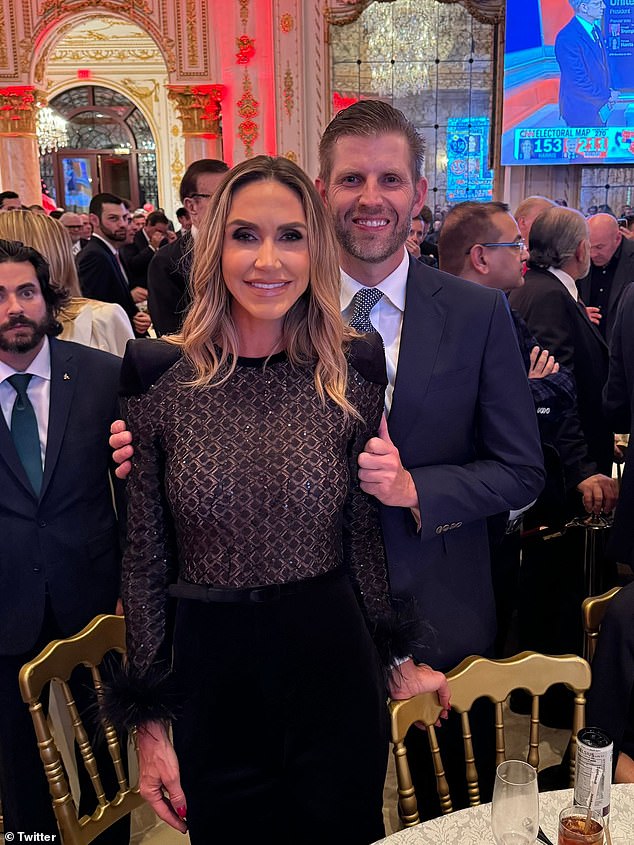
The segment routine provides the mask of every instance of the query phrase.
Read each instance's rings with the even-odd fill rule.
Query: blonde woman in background
[[[0,237],[12,241],[17,241],[34,248],[45,257],[50,267],[51,285],[65,289],[72,298],[59,314],[58,319],[62,327],[61,339],[71,341],[109,352],[122,357],[128,340],[134,337],[128,317],[120,305],[82,297],[78,276],[72,252],[72,243],[69,235],[58,221],[46,215],[20,210],[16,210],[0,215]]]

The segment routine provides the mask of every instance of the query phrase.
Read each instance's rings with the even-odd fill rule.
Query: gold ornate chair
[[[480,804],[478,776],[472,741],[469,712],[475,700],[484,696],[494,702],[495,712],[496,765],[506,760],[505,746],[503,704],[514,689],[524,689],[533,695],[527,761],[537,769],[539,762],[539,698],[552,684],[563,683],[575,693],[570,756],[570,783],[573,784],[576,748],[576,734],[585,723],[585,693],[591,685],[591,669],[584,659],[574,655],[548,656],[532,652],[524,652],[513,657],[501,660],[490,660],[475,656],[468,657],[447,675],[452,696],[451,700],[452,710],[461,716],[465,761],[465,768],[470,806]],[[390,701],[392,741],[398,783],[399,811],[405,827],[412,827],[420,821],[404,741],[408,730],[418,720],[426,725],[433,762],[440,805],[444,814],[452,812],[453,808],[443,766],[442,755],[434,725],[441,711],[436,694],[427,693],[404,701]]]
[[[584,632],[584,658],[591,662],[595,653],[601,625],[608,606],[611,601],[621,588],[615,587],[601,595],[587,597],[582,603],[582,612]]]
[[[64,845],[87,845],[101,833],[143,803],[137,788],[129,785],[116,732],[110,724],[102,720],[103,731],[118,783],[118,792],[112,800],[107,800],[91,745],[68,682],[74,669],[83,663],[90,671],[98,700],[102,687],[102,678],[99,666],[108,652],[125,653],[125,623],[123,617],[111,615],[99,615],[75,636],[50,643],[38,656],[22,667],[19,677],[21,694],[31,713],[41,757],[49,785],[53,807]],[[70,790],[61,755],[52,733],[40,699],[47,692],[49,682],[58,683],[71,719],[74,734],[82,759],[95,790],[96,808],[92,815],[79,818]]]

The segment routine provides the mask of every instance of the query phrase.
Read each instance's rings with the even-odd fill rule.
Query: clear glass
[[[524,761],[510,760],[499,765],[496,772],[491,818],[493,835],[496,845],[532,845],[536,840],[539,827],[539,802],[536,770]]]
[[[559,828],[558,845],[602,845],[604,837],[604,828],[602,815],[592,811],[588,825],[588,814],[587,809],[573,806],[562,810],[559,817]]]

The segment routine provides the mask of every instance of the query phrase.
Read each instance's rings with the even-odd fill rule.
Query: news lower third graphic
[[[600,3],[582,4],[576,14],[569,0],[506,0],[507,5],[504,74],[504,93],[501,161],[503,165],[634,164],[634,0],[606,0]]]

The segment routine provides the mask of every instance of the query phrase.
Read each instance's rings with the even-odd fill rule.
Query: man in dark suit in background
[[[196,229],[205,213],[220,182],[229,168],[224,162],[214,159],[202,159],[192,163],[184,174],[180,187],[180,198],[190,217],[191,225],[176,241],[162,248],[153,256],[148,269],[148,306],[157,335],[175,333],[179,330],[191,300],[188,281]]]
[[[517,223],[503,202],[464,202],[455,206],[446,217],[439,238],[440,269],[478,284],[508,293],[523,286],[525,263],[528,253]],[[557,426],[563,415],[575,405],[576,397],[572,373],[565,367],[561,368],[544,344],[534,337],[518,313],[512,309],[512,316],[534,403],[547,467],[549,471],[547,488],[539,498],[539,507],[546,506],[560,468],[557,453]],[[493,583],[496,601],[498,629],[496,643],[496,657],[503,657],[512,617],[517,605],[520,569],[520,535],[522,515],[504,513],[489,520],[489,535],[491,544]]]
[[[617,220],[611,215],[603,213],[594,215],[588,219],[591,249],[590,253],[591,261],[590,272],[577,283],[579,293],[587,309],[590,319],[597,325],[600,332],[609,345],[611,340],[612,330],[620,299],[627,285],[634,281],[634,242],[623,237]]]
[[[165,246],[176,239],[176,235],[169,231],[169,221],[166,215],[161,211],[154,211],[149,214],[145,221],[145,225],[136,232],[131,243],[122,245],[120,252],[123,264],[126,270],[133,294],[136,287],[141,288],[144,294],[144,298],[147,299],[147,277],[149,264],[160,247]]]
[[[18,670],[51,640],[75,634],[97,614],[115,612],[119,591],[120,546],[109,475],[108,427],[116,411],[120,360],[113,355],[51,337],[58,329],[56,314],[65,297],[50,286],[48,265],[37,251],[4,241],[0,243],[0,551],[0,783],[5,831],[59,835],[28,709],[22,702],[18,684]],[[128,843],[129,822],[98,842]],[[82,766],[79,770],[83,796],[94,806],[94,792]],[[84,684],[78,678],[73,690],[81,713],[88,704]],[[110,798],[117,792],[113,767],[111,780],[104,785]],[[97,753],[109,756],[104,743]]]
[[[579,299],[575,280],[586,275],[590,264],[590,246],[586,221],[578,211],[561,207],[554,207],[542,213],[534,222],[530,236],[530,260],[524,286],[511,293],[510,303],[522,316],[532,331],[561,364],[573,371],[577,396],[576,405],[562,420],[558,428],[558,446],[563,467],[565,490],[561,504],[566,520],[590,512],[610,512],[616,503],[617,489],[611,476],[614,442],[612,431],[603,414],[602,391],[607,378],[608,350],[603,338],[588,317],[583,302]],[[550,653],[579,652],[581,647],[580,603],[584,596],[582,562],[581,531],[569,531],[562,536],[546,540],[538,536],[526,542],[523,556],[520,616],[520,647]],[[569,722],[568,706],[556,691],[550,694],[551,707],[546,701],[543,716],[554,728]]]
[[[94,196],[90,203],[90,221],[93,227],[93,234],[88,243],[77,255],[77,264],[79,279],[83,294],[87,297],[103,301],[117,303],[123,307],[129,318],[136,336],[144,336],[151,323],[149,315],[139,311],[131,293],[129,282],[122,264],[119,251],[126,239],[128,224],[128,213],[121,199],[113,194],[102,193]]]
[[[567,125],[578,127],[598,127],[606,124],[606,116],[600,112],[605,107],[612,109],[620,92],[611,88],[610,75],[606,50],[600,25],[605,9],[605,0],[569,0],[575,15],[557,35],[555,42],[555,55],[560,68],[560,90],[559,94],[560,114]]]

